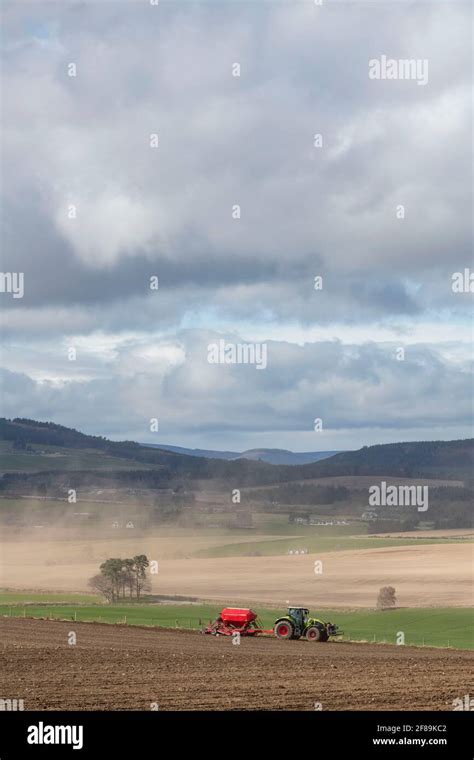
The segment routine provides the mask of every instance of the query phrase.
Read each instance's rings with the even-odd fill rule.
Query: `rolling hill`
[[[295,452],[283,449],[271,448],[250,449],[243,452],[227,451],[221,451],[202,449],[192,449],[165,444],[156,444],[142,443],[144,447],[164,450],[184,455],[201,457],[213,459],[223,459],[229,461],[233,461],[239,459],[248,459],[254,461],[260,461],[272,464],[294,465],[310,463],[325,459],[339,453],[338,451],[300,452]]]
[[[303,467],[308,478],[308,473],[312,473],[311,477],[351,475],[385,475],[407,477],[443,478],[464,480],[472,478],[474,467],[474,438],[450,441],[435,441],[396,443],[370,446],[365,446],[358,450],[339,453],[327,460]]]
[[[0,418],[0,441],[4,442],[0,460],[0,468],[3,473],[28,471],[32,472],[70,470],[84,473],[104,469],[121,471],[121,478],[127,479],[127,470],[138,470],[137,477],[144,483],[148,476],[155,483],[175,479],[225,480],[243,486],[273,484],[329,477],[366,475],[414,478],[441,478],[467,481],[471,479],[474,465],[474,439],[383,444],[335,454],[320,461],[304,464],[269,464],[258,457],[259,450],[254,454],[256,461],[241,455],[235,459],[218,459],[145,446],[132,441],[115,442],[101,436],[91,436],[54,423],[18,418],[11,420]],[[81,466],[80,452],[90,454],[86,466]],[[75,458],[72,466],[67,459]],[[32,467],[34,457],[38,465]],[[13,454],[15,466],[11,466]]]

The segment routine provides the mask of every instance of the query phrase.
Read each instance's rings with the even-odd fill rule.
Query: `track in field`
[[[217,638],[196,633],[111,625],[10,618],[0,618],[0,697],[24,699],[24,710],[150,710],[153,702],[162,710],[226,710],[233,709],[314,710],[317,702],[326,710],[452,710],[452,700],[473,692],[470,677],[474,655],[467,651],[367,644],[325,643],[242,638],[239,647],[226,637]],[[68,645],[68,635],[73,630],[77,637],[76,645]]]

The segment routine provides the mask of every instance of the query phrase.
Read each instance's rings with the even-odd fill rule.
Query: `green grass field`
[[[469,608],[419,608],[380,611],[370,610],[311,610],[312,614],[335,623],[345,632],[341,640],[396,643],[399,632],[404,632],[406,645],[446,647],[465,649],[474,649],[474,610]],[[19,594],[6,592],[0,595],[0,615],[51,618],[84,621],[95,621],[113,624],[126,622],[127,624],[198,629],[216,616],[220,609],[219,605],[191,604],[141,604],[119,605],[91,604],[93,597],[58,594]],[[265,628],[271,628],[275,619],[283,613],[284,609],[276,610],[257,608],[261,622]],[[69,598],[70,604],[64,604],[65,598]]]
[[[2,464],[2,470],[12,472],[28,472],[64,470],[128,470],[151,469],[150,465],[132,460],[104,455],[103,451],[91,449],[73,449],[56,446],[40,445],[34,445],[32,453],[13,449],[12,442],[8,441],[0,441],[0,453]]]
[[[193,556],[213,558],[237,556],[274,556],[287,554],[291,551],[307,549],[309,553],[335,551],[345,551],[361,549],[369,549],[439,543],[453,543],[453,541],[467,541],[471,539],[406,538],[387,538],[364,536],[358,537],[343,535],[300,535],[294,537],[261,541],[242,542],[209,547],[195,552]]]

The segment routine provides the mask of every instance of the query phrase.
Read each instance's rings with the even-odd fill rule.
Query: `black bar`
[[[457,760],[473,760],[473,724],[470,712],[227,712],[52,712],[0,712],[0,760],[14,760],[25,757],[93,757],[134,758],[148,753],[150,758],[181,757],[184,752],[199,756],[203,753],[212,757],[249,758],[254,757],[257,736],[262,757],[271,757],[288,751],[294,760],[325,757],[337,760],[341,757],[362,757],[453,758]],[[76,727],[77,734],[64,735],[79,746],[81,739],[78,728],[82,726],[82,748],[75,750],[71,744],[30,744],[27,737],[49,739],[51,735],[59,739],[47,726]],[[43,733],[37,733],[42,723]]]

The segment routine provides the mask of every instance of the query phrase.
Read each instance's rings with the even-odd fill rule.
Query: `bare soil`
[[[24,699],[24,710],[151,710],[154,702],[160,710],[314,710],[317,703],[325,710],[453,710],[453,699],[473,692],[469,676],[474,658],[471,652],[335,642],[322,643],[242,638],[238,647],[229,638],[206,636],[198,633],[98,624],[73,623],[0,617],[0,693],[3,698]],[[71,630],[77,635],[77,643],[71,646],[67,640]]]
[[[390,584],[396,588],[398,603],[405,607],[424,607],[473,606],[473,570],[474,548],[471,542],[448,543],[334,551],[303,555],[196,558],[191,554],[199,548],[233,542],[225,537],[168,537],[138,536],[116,539],[66,540],[46,535],[35,540],[11,540],[6,530],[0,558],[0,588],[69,592],[88,592],[88,579],[96,574],[100,563],[109,557],[126,556],[142,553],[159,562],[159,574],[150,577],[154,594],[190,596],[211,601],[225,601],[230,599],[239,604],[265,604],[277,607],[291,603],[316,607],[365,608],[374,607],[380,587]],[[315,561],[322,561],[322,573],[315,573]]]

